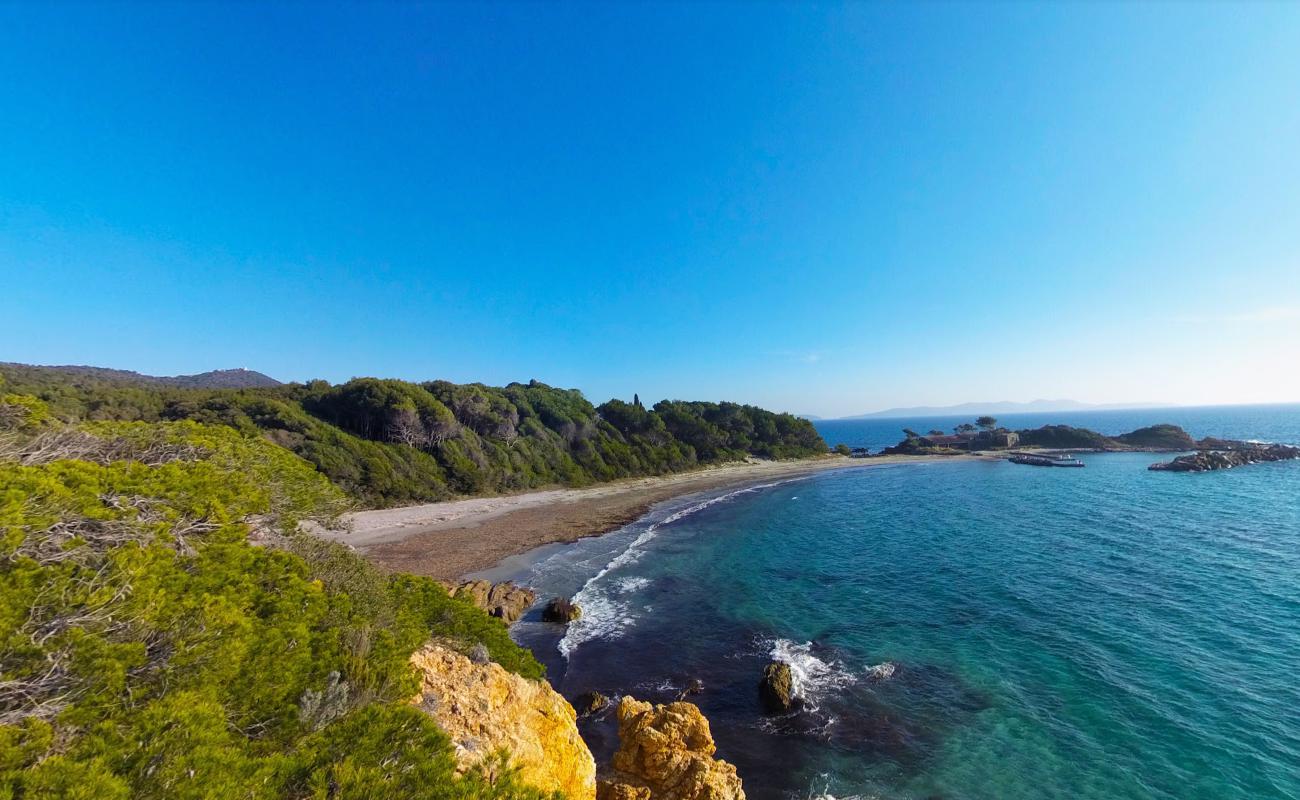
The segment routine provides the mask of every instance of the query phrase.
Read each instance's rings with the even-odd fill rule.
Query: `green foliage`
[[[39,429],[51,421],[49,409],[45,403],[34,397],[11,394],[0,394],[0,431],[14,431],[28,433]]]
[[[846,443],[841,442],[835,446],[835,454],[843,456],[851,455],[853,452]]]
[[[1055,448],[1088,448],[1103,449],[1112,447],[1116,444],[1111,438],[1091,430],[1064,425],[1049,425],[1036,429],[1020,430],[1020,446]]]
[[[1198,443],[1184,430],[1178,426],[1170,424],[1157,424],[1132,431],[1115,437],[1116,441],[1126,446],[1137,448],[1154,448],[1176,450],[1187,450],[1196,449]]]
[[[432,636],[467,650],[480,643],[506,668],[536,679],[543,671],[531,654],[512,643],[503,624],[424,578],[383,575],[345,548],[294,533],[299,519],[328,520],[344,507],[344,496],[308,463],[260,437],[188,421],[155,423],[100,422],[31,432],[28,444],[0,462],[0,798],[174,798],[285,797],[540,798],[505,772],[454,777],[450,744],[429,718],[404,704],[417,687],[408,655]],[[253,527],[263,547],[248,542]]]
[[[514,491],[559,484],[578,486],[625,477],[661,474],[752,456],[785,460],[824,453],[828,450],[809,421],[732,403],[661,402],[648,411],[635,396],[632,404],[614,399],[596,408],[577,391],[554,388],[535,381],[501,388],[436,381],[421,384],[361,377],[335,387],[323,382],[241,390],[199,390],[154,383],[132,383],[119,376],[109,379],[96,370],[63,371],[3,364],[12,389],[40,397],[61,420],[183,420],[224,425],[262,436],[308,461],[345,492],[366,505],[379,506],[443,500],[452,496]]]

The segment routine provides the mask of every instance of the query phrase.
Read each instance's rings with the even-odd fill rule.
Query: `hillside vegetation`
[[[89,366],[60,366],[30,367],[26,365],[4,362],[0,362],[0,369],[35,370],[63,376],[67,381],[114,382],[133,384],[208,389],[230,389],[280,386],[280,382],[264,374],[242,368],[210,371],[191,375],[167,376],[151,376],[132,371]]]
[[[1168,424],[1158,424],[1111,437],[1091,430],[1063,425],[1051,425],[1019,431],[1020,445],[1051,448],[1083,448],[1103,450],[1143,449],[1166,450],[1180,450],[1195,449],[1198,443],[1179,426]]]
[[[299,519],[327,521],[347,505],[346,497],[308,463],[259,436],[191,421],[59,423],[46,404],[30,396],[0,394],[0,798],[112,800],[167,798],[541,798],[501,761],[458,778],[448,738],[429,717],[405,702],[419,687],[407,657],[432,637],[533,679],[543,673],[531,654],[511,643],[504,625],[422,577],[380,574],[345,548],[295,534]]]
[[[102,378],[90,372],[68,373],[46,368],[4,364],[0,369],[10,391],[40,398],[61,421],[192,421],[230,426],[248,435],[260,435],[308,461],[345,492],[364,504],[378,506],[440,500],[453,496],[513,491],[557,484],[578,486],[625,477],[663,474],[750,456],[775,459],[800,458],[827,452],[826,445],[808,420],[735,403],[663,401],[648,409],[639,402],[613,400],[594,407],[579,391],[554,388],[536,381],[499,387],[438,381],[419,383],[361,377],[337,386],[322,382],[237,390],[203,390]]]

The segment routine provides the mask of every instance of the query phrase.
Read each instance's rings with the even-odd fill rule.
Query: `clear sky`
[[[902,405],[1064,396],[1084,401],[1261,402],[1300,400],[1300,5],[951,4],[735,5],[624,3],[597,5],[4,4],[0,21],[0,361],[97,364],[165,375],[244,365],[287,381],[365,375],[503,383],[531,378],[582,389],[590,397],[731,399],[828,417]]]

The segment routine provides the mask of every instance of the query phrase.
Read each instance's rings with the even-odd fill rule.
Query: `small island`
[[[1046,425],[1038,428],[1013,431],[998,425],[996,418],[984,416],[971,423],[958,424],[951,434],[935,429],[923,434],[909,428],[903,428],[904,438],[898,444],[884,449],[877,455],[956,456],[972,454],[1002,454],[1018,463],[1082,466],[1076,459],[1062,459],[1062,454],[1070,452],[1151,452],[1186,453],[1166,462],[1154,463],[1148,468],[1155,471],[1202,472],[1266,462],[1300,459],[1300,447],[1282,444],[1262,443],[1210,437],[1197,440],[1176,424],[1157,424],[1114,436],[1067,425]],[[854,457],[871,457],[859,447],[851,452]]]
[[[1149,469],[1155,471],[1188,472],[1203,472],[1230,468],[1258,463],[1300,459],[1300,447],[1278,444],[1266,444],[1228,440],[1207,439],[1202,441],[1211,445],[1194,453],[1177,457],[1170,461],[1151,464]]]
[[[950,434],[937,429],[921,434],[910,428],[903,428],[905,438],[896,445],[882,450],[881,455],[956,455],[978,452],[1005,451],[1022,448],[1041,450],[1062,450],[1104,452],[1141,451],[1158,452],[1182,452],[1198,448],[1198,442],[1179,426],[1168,424],[1152,425],[1112,437],[1088,429],[1062,425],[1046,425],[1039,428],[1013,431],[999,425],[996,419],[990,416],[981,416],[972,423],[958,424]]]

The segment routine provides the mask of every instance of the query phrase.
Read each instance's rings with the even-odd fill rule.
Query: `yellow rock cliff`
[[[469,658],[438,643],[431,643],[412,654],[411,661],[421,675],[421,691],[412,701],[432,717],[451,736],[459,766],[465,770],[499,750],[508,751],[512,764],[520,768],[520,779],[541,790],[562,792],[568,800],[595,800],[595,761],[577,731],[575,710],[545,681],[529,681],[493,663],[476,663]]]

